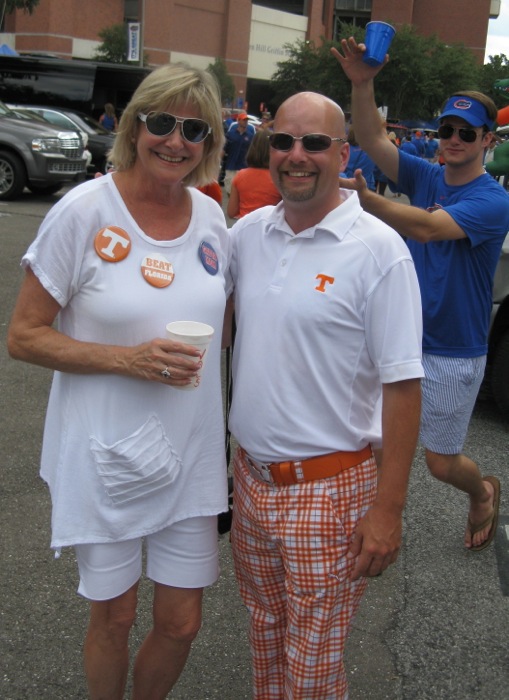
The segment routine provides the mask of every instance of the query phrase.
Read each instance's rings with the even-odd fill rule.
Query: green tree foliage
[[[11,13],[17,9],[21,9],[25,12],[32,14],[36,6],[39,4],[40,0],[0,0],[0,27],[3,22],[4,16]]]
[[[127,60],[128,44],[127,28],[125,24],[115,24],[101,30],[98,35],[102,40],[93,57],[94,60],[110,63],[125,64],[132,65],[132,62]],[[147,65],[148,61],[148,56],[144,52],[143,57],[143,65]]]
[[[127,33],[125,24],[116,24],[105,28],[98,32],[98,36],[103,40],[97,49],[94,56],[94,60],[112,63],[127,63]]]
[[[480,69],[470,51],[460,44],[448,46],[439,41],[436,36],[426,37],[418,34],[412,26],[404,26],[398,29],[390,50],[390,60],[375,80],[375,92],[377,103],[388,107],[389,118],[431,120],[447,96],[457,90],[480,89]],[[351,87],[341,68],[330,54],[331,45],[340,48],[339,42],[324,42],[318,47],[312,43],[300,41],[293,45],[287,45],[288,59],[279,63],[271,82],[278,105],[290,95],[303,90],[311,90],[329,96],[341,105],[348,112]],[[364,30],[342,23],[340,32],[343,37],[353,36],[360,42],[364,36]]]
[[[21,9],[27,13],[32,14],[36,6],[39,4],[40,0],[3,0],[3,2],[0,2],[0,7],[3,5],[5,8],[5,13],[9,14],[16,9]]]
[[[274,92],[274,102],[278,105],[288,97],[297,92],[310,90],[328,96],[339,104],[346,105],[349,100],[350,90],[350,85],[343,72],[330,52],[331,46],[338,46],[337,42],[323,40],[319,47],[309,41],[298,41],[294,44],[288,44],[284,46],[288,57],[285,61],[277,63],[278,68],[271,81],[271,87]],[[349,34],[360,40],[363,35],[363,31],[349,25]]]
[[[494,85],[497,80],[505,80],[509,79],[509,58],[504,54],[489,57],[489,62],[482,67],[480,79],[480,90],[491,97],[499,109],[508,106],[507,97],[498,92],[494,89]]]
[[[235,86],[233,80],[227,70],[224,61],[220,58],[216,58],[213,64],[209,64],[207,70],[215,77],[220,89],[221,97],[221,103],[224,105],[232,104],[235,96]]]

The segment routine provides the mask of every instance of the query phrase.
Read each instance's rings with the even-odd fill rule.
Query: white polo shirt
[[[341,190],[344,201],[317,226],[295,235],[285,221],[283,204],[258,210],[238,221],[231,231],[233,249],[231,271],[234,287],[237,328],[233,365],[233,398],[229,423],[233,436],[255,459],[265,462],[304,458],[341,450],[353,450],[381,442],[381,384],[423,376],[421,357],[422,322],[420,294],[414,266],[406,244],[394,230],[361,209],[357,194]]]

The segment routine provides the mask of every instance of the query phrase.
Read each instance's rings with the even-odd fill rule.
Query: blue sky
[[[505,54],[509,59],[509,0],[502,0],[501,4],[501,8],[499,16],[496,20],[489,20],[489,24],[486,48],[485,62],[489,61],[489,55],[494,55]]]

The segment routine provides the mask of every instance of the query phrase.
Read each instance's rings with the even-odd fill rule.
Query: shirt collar
[[[340,188],[342,202],[325,216],[324,219],[312,228],[306,229],[296,235],[286,221],[284,213],[284,204],[281,202],[275,206],[266,221],[266,232],[269,233],[277,231],[293,237],[297,235],[301,238],[313,238],[317,232],[329,233],[341,241],[351,228],[359,217],[363,211],[360,204],[357,192]]]

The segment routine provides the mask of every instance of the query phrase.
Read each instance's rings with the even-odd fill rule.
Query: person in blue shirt
[[[435,162],[437,158],[439,145],[438,141],[435,137],[434,132],[428,132],[425,144],[425,158],[431,162]]]
[[[356,139],[353,127],[350,127],[346,141],[350,144],[350,153],[348,163],[345,168],[344,172],[340,173],[340,177],[351,178],[357,168],[362,168],[363,174],[371,191],[376,191],[375,178],[374,174],[375,164],[371,159],[360,147]]]
[[[401,142],[400,150],[414,156],[418,157],[419,155],[418,151],[414,143],[413,143],[411,135],[406,135],[402,143]]]
[[[232,124],[226,133],[225,156],[225,175],[224,182],[226,191],[229,196],[231,189],[231,183],[236,173],[240,170],[247,167],[246,155],[252,140],[256,132],[254,126],[248,123],[248,114],[242,113],[237,116],[237,121]]]
[[[425,157],[425,140],[422,135],[421,131],[416,131],[412,137],[412,141],[418,153],[419,157]]]
[[[469,499],[469,512],[464,538],[465,547],[472,551],[482,551],[493,539],[497,526],[501,482],[494,476],[483,476],[477,464],[462,452],[472,411],[484,374],[492,299],[492,284],[502,245],[509,227],[509,197],[506,191],[485,172],[483,165],[484,152],[491,140],[498,109],[490,98],[480,92],[466,91],[454,94],[444,103],[439,119],[440,152],[444,162],[443,167],[394,149],[387,141],[374,100],[374,78],[384,65],[374,68],[361,60],[366,47],[350,38],[342,40],[342,52],[332,50],[352,84],[352,116],[360,144],[402,193],[409,197],[412,206],[403,206],[372,194],[359,173],[347,183],[358,191],[362,207],[394,228],[407,239],[420,283],[423,307],[423,361],[425,376],[422,386],[423,400],[420,437],[425,449],[427,465],[434,476],[466,493]]]
[[[107,130],[112,132],[116,132],[118,127],[118,122],[115,111],[114,105],[111,103],[106,103],[104,106],[104,110],[103,114],[99,117],[99,123]]]

